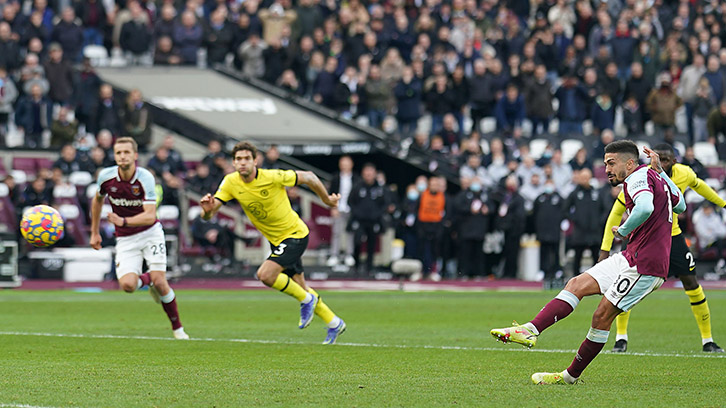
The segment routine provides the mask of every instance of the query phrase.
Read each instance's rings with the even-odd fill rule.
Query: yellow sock
[[[301,302],[307,298],[308,293],[298,284],[294,281],[287,275],[283,273],[280,273],[271,287],[280,291],[296,299]]]
[[[630,311],[621,313],[617,316],[616,320],[617,336],[627,336],[627,331],[629,320],[630,315]]]
[[[310,288],[308,291],[318,297],[318,302],[314,312],[319,317],[327,324],[328,324],[335,318],[335,314],[331,310],[322,300],[320,296],[314,289]]]
[[[691,303],[691,307],[702,337],[704,339],[712,338],[710,318],[710,310],[705,295],[701,286],[700,285],[695,290],[684,291],[689,298]]]

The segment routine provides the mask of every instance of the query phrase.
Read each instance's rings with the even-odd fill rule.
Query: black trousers
[[[505,232],[505,236],[503,249],[504,267],[503,277],[510,278],[515,278],[518,270],[518,257],[520,249],[520,242],[521,234],[512,234]]]
[[[360,265],[360,257],[363,243],[367,243],[367,255],[365,267],[365,272],[370,273],[373,268],[373,261],[379,234],[381,231],[379,224],[374,222],[359,221],[357,226],[354,230],[354,250],[353,255],[357,269]]]
[[[470,277],[482,276],[484,271],[484,263],[483,240],[469,239],[460,239],[459,265],[459,269],[462,275]]]
[[[575,250],[575,254],[573,264],[573,272],[575,276],[579,275],[581,272],[581,262],[584,250],[589,248],[596,263],[599,253],[600,248],[599,244],[594,244],[592,245],[574,245],[571,247]]]
[[[561,268],[559,250],[559,242],[550,243],[546,242],[541,242],[540,253],[540,268],[545,274],[545,279],[550,279],[554,278],[556,271]]]

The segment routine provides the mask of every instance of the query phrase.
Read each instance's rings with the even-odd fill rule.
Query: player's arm
[[[223,204],[221,200],[212,196],[212,195],[208,193],[200,200],[200,205],[202,209],[201,216],[203,219],[208,220],[212,218],[216,214]]]
[[[693,184],[690,185],[691,188],[707,200],[723,208],[726,207],[726,200],[722,199],[715,190],[714,190],[705,182],[699,178],[695,178]]]
[[[102,239],[99,232],[100,226],[100,218],[105,197],[97,192],[95,196],[91,202],[91,225],[90,230],[91,236],[89,242],[92,248],[97,250],[101,248]]]
[[[661,171],[660,176],[665,180],[669,187],[672,195],[678,197],[677,204],[673,207],[673,211],[675,214],[679,214],[683,213],[686,209],[686,203],[684,197],[681,192],[665,172],[666,171]],[[669,201],[672,197],[668,197]]]
[[[601,261],[609,256],[614,237],[613,228],[619,226],[626,208],[619,195],[613,204],[613,205],[606,221],[598,261]]]
[[[653,196],[653,192],[645,190],[639,193],[634,199],[634,208],[632,209],[628,218],[620,227],[613,227],[611,231],[621,237],[625,237],[631,233],[635,229],[646,221],[654,211]]]
[[[323,203],[332,208],[337,208],[338,202],[340,199],[340,194],[328,194],[328,193],[325,187],[318,177],[312,171],[296,171],[297,181],[297,185],[305,185],[315,192],[319,198],[323,201]]]
[[[143,206],[143,211],[136,215],[129,217],[122,217],[112,212],[108,214],[108,220],[116,226],[119,227],[136,227],[153,225],[156,221],[156,203],[145,203]]]

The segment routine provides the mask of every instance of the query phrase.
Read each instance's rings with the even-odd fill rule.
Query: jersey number
[[[664,191],[665,189],[668,205],[668,220],[671,224],[673,221],[673,206],[671,198],[671,193],[669,188],[668,185],[664,185]]]
[[[287,244],[283,243],[281,243],[276,249],[273,253],[279,256],[283,254]]]
[[[165,254],[165,244],[163,243],[161,243],[157,245],[151,245],[150,249],[151,249],[153,255],[162,254],[162,255]]]

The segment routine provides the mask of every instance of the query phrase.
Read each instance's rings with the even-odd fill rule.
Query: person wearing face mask
[[[416,219],[419,203],[420,194],[415,184],[409,184],[406,189],[406,194],[401,203],[400,209],[401,213],[397,223],[396,237],[403,240],[405,244],[404,249],[404,258],[413,259],[417,257],[417,236],[415,228]]]
[[[459,257],[459,270],[464,278],[475,278],[483,276],[484,268],[484,258],[483,245],[485,237],[490,228],[490,214],[494,207],[489,198],[489,193],[484,189],[481,181],[476,178],[460,178],[462,190],[454,197],[454,207],[455,215],[458,221]]]
[[[540,244],[540,267],[545,275],[545,281],[547,282],[557,278],[561,278],[562,273],[559,252],[560,242],[561,238],[560,225],[563,219],[562,207],[563,203],[563,198],[557,193],[555,184],[553,180],[550,178],[545,181],[543,192],[534,202],[533,215],[536,236]]]

